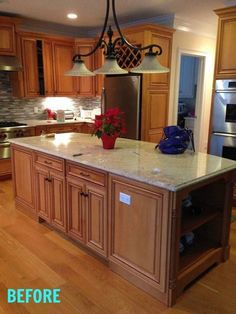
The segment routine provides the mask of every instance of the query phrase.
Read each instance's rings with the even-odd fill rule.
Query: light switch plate
[[[120,202],[124,203],[125,204],[130,205],[131,203],[131,196],[127,194],[120,192],[119,194],[119,198]]]

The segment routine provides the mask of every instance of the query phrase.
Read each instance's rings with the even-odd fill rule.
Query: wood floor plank
[[[0,182],[0,313],[53,314],[61,313],[66,314],[93,314],[164,314],[198,314],[202,313],[211,314],[236,314],[236,300],[235,296],[236,286],[236,222],[232,223],[231,234],[231,253],[230,260],[213,268],[200,279],[179,298],[177,304],[170,309],[152,297],[109,270],[107,266],[88,254],[77,246],[46,226],[38,223],[25,216],[20,212],[16,210],[14,205],[11,180]],[[54,304],[7,304],[6,299],[6,292],[9,287],[41,289],[53,287],[61,289],[61,304]]]

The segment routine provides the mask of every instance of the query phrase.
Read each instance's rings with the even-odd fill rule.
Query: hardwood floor
[[[231,240],[232,247],[230,260],[214,268],[201,278],[180,297],[176,305],[169,309],[164,305],[112,272],[102,263],[86,253],[56,232],[43,225],[38,224],[15,209],[13,199],[11,181],[0,181],[0,313],[46,313],[50,314],[57,313],[99,313],[103,314],[110,313],[122,314],[131,313],[139,314],[152,313],[177,314],[184,313],[231,314],[236,313],[236,300],[235,296],[236,284],[236,221],[232,223]],[[6,300],[6,288],[61,288],[61,304],[56,304],[8,304]]]

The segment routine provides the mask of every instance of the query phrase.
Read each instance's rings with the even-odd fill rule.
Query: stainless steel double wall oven
[[[214,102],[212,122],[212,129],[210,145],[210,152],[211,154],[230,159],[236,160],[236,80],[216,80],[216,86]]]

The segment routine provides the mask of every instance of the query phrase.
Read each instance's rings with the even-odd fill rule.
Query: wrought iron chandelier
[[[169,72],[168,68],[161,65],[156,57],[162,54],[162,47],[156,44],[151,44],[143,47],[139,47],[135,46],[128,42],[124,35],[122,33],[118,21],[116,13],[115,4],[115,0],[111,0],[112,4],[112,10],[114,22],[118,32],[119,36],[113,42],[113,31],[110,25],[108,28],[107,33],[108,41],[104,40],[104,35],[106,30],[109,16],[110,8],[110,0],[107,0],[106,13],[105,19],[102,31],[98,40],[95,46],[89,53],[85,54],[76,54],[72,60],[74,64],[72,69],[65,73],[66,76],[93,76],[97,74],[126,74],[129,72],[126,70],[121,68],[118,64],[116,58],[117,53],[120,46],[125,45],[137,52],[138,51],[143,51],[148,50],[145,54],[144,58],[140,65],[131,69],[130,72],[135,73],[164,73]],[[91,55],[95,53],[98,48],[104,49],[105,60],[104,65],[100,68],[92,72],[88,70],[84,62],[80,57],[86,57]]]

